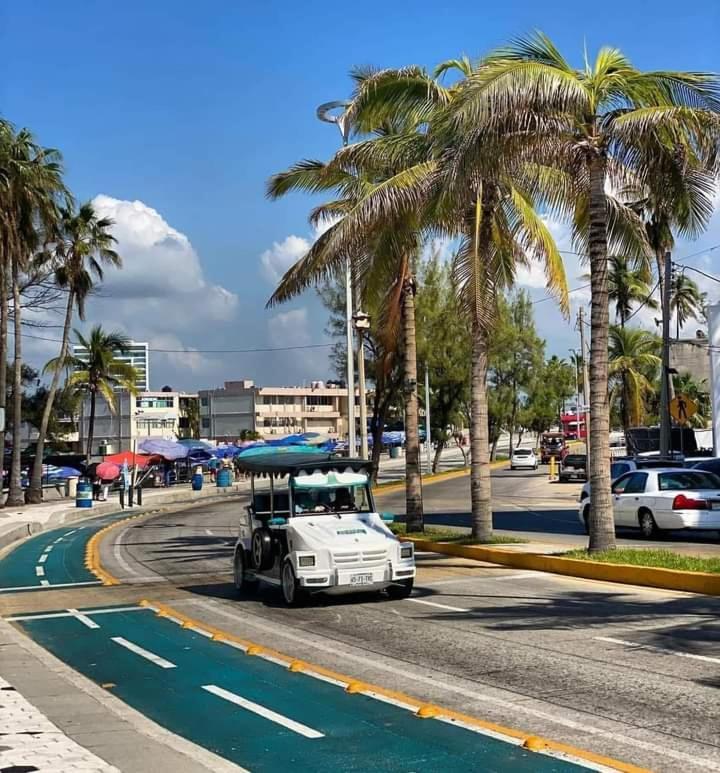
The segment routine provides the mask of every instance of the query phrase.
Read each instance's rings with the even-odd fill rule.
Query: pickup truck
[[[562,461],[559,473],[559,482],[582,481],[587,480],[587,454],[567,454]]]

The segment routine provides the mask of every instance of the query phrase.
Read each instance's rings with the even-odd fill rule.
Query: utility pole
[[[357,361],[359,404],[360,446],[360,457],[368,460],[367,400],[366,395],[364,345],[364,331],[370,327],[370,319],[368,315],[361,311],[361,304],[360,291],[356,287],[356,312],[353,319],[357,335]]]
[[[430,397],[429,376],[429,369],[427,363],[425,365],[425,415],[426,437],[427,474],[430,474],[432,467],[432,454],[431,431]]]
[[[669,391],[670,349],[670,304],[672,264],[670,251],[666,251],[664,258],[664,284],[662,302],[662,362],[660,408],[660,457],[664,459],[669,458],[671,442],[671,425],[669,407],[670,396]]]
[[[588,358],[586,354],[585,341],[585,309],[581,306],[578,311],[577,326],[580,336],[580,365],[582,372],[582,392],[583,402],[582,409],[583,423],[585,430],[585,438],[586,452],[589,463],[590,442],[589,419],[588,415],[589,399],[589,385]],[[578,414],[578,439],[580,436],[580,419]]]
[[[347,350],[347,378],[348,400],[348,457],[354,457],[356,453],[355,401],[355,394],[353,352],[353,309],[351,267],[349,258],[346,262],[346,328]]]

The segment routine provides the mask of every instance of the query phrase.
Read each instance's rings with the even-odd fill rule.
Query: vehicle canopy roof
[[[564,435],[563,432],[555,431],[550,432],[546,432],[542,434],[542,439],[564,439]]]
[[[284,477],[288,475],[296,477],[301,474],[310,476],[317,472],[322,473],[334,472],[338,474],[363,472],[369,475],[372,465],[371,461],[358,458],[348,458],[329,453],[310,452],[306,453],[279,453],[259,456],[250,456],[244,459],[242,455],[236,457],[236,463],[239,468],[255,476],[261,476]]]

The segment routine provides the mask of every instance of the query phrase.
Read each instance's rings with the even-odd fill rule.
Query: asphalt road
[[[235,598],[229,575],[236,513],[243,503],[236,501],[167,514],[116,529],[102,546],[103,565],[129,584],[118,588],[81,588],[14,595],[45,609],[88,606],[160,598],[193,617],[300,658],[496,722],[533,732],[659,771],[720,770],[720,599],[578,580],[425,554],[418,556],[419,573],[414,597],[396,602],[378,596],[318,597],[306,608],[284,609],[277,589],[266,587],[240,599]]]
[[[583,484],[549,483],[547,468],[543,467],[536,471],[497,469],[492,472],[494,527],[498,533],[553,545],[572,547],[586,547],[587,539],[577,515],[578,499]],[[427,524],[470,528],[471,522],[469,508],[470,499],[469,476],[431,483],[422,491]],[[642,540],[634,530],[618,531],[618,544],[625,546],[665,548],[701,555],[720,555],[720,535],[716,532],[675,532],[655,541]],[[376,496],[378,508],[400,514],[405,512],[404,491],[384,493],[380,489]]]

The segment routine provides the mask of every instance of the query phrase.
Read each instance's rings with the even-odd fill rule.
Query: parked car
[[[701,461],[698,461],[692,464],[692,468],[711,472],[719,476],[720,476],[720,458],[714,458],[710,459],[705,459]]]
[[[559,478],[560,482],[581,481],[587,480],[587,454],[567,454],[561,463]]]
[[[612,492],[615,525],[620,527],[639,528],[644,537],[649,538],[656,536],[664,530],[696,529],[711,530],[720,530],[720,477],[708,471],[673,467],[634,470],[623,475],[613,483]],[[589,498],[580,503],[578,511],[579,518],[587,532],[590,512]]]
[[[683,462],[644,458],[631,458],[617,459],[611,463],[610,474],[612,484],[625,473],[640,469],[647,469],[663,467],[681,468],[685,466]],[[589,506],[590,484],[588,480],[582,488],[579,500],[581,503],[587,499]]]
[[[511,456],[510,463],[511,470],[520,469],[527,469],[538,470],[538,459],[533,449],[521,449],[514,449]]]

